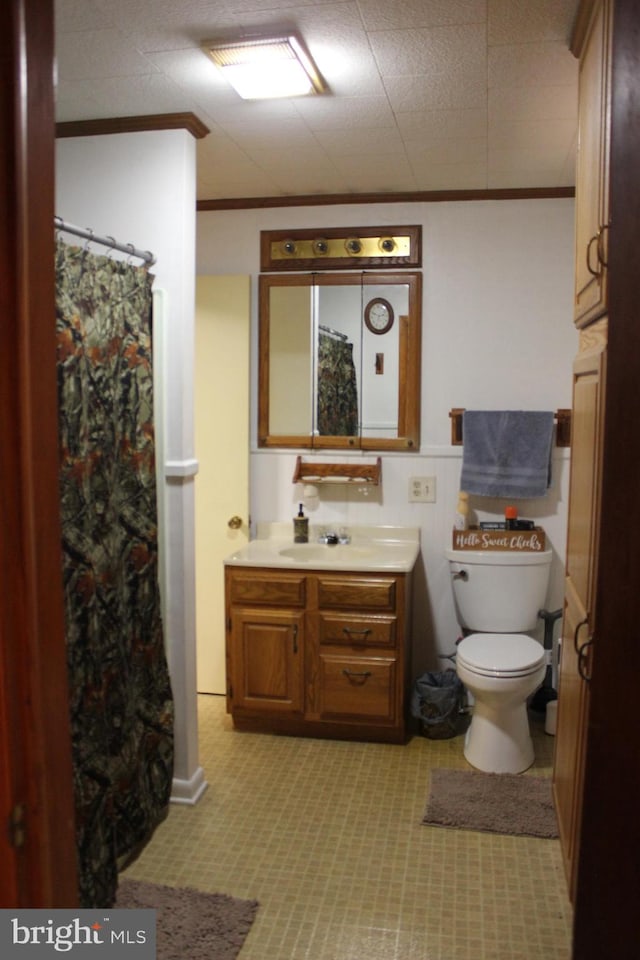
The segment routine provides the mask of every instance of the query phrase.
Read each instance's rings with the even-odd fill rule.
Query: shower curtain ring
[[[128,263],[126,264],[131,264],[133,256],[135,255],[135,246],[131,243],[127,243],[126,246],[127,248],[130,252],[126,262]]]
[[[87,252],[89,248],[89,246],[93,239],[94,232],[92,228],[88,227],[86,229],[88,235],[85,242],[84,247],[84,251]]]
[[[106,254],[108,256],[110,256],[116,245],[116,241],[114,237],[107,235],[106,238],[109,242],[109,246],[107,247]]]

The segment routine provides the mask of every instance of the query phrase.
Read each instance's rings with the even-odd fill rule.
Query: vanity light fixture
[[[205,41],[202,45],[204,50],[243,99],[260,99],[301,96],[325,92],[326,86],[318,70],[300,38],[294,34],[272,38],[248,37],[236,42]]]

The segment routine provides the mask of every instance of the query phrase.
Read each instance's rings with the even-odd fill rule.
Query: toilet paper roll
[[[552,700],[547,703],[545,717],[545,732],[550,735],[556,735],[557,711],[557,700]]]

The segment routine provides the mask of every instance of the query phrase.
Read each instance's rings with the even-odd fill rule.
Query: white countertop
[[[354,572],[408,572],[412,570],[420,551],[419,528],[384,526],[356,526],[346,528],[351,540],[349,544],[330,545],[316,542],[320,530],[335,530],[330,524],[310,524],[309,544],[294,544],[292,523],[258,524],[258,536],[225,558],[225,565],[311,570],[336,570]]]

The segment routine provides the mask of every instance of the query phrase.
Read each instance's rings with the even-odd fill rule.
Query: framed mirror
[[[366,273],[261,275],[259,279],[259,363],[258,438],[259,446],[375,450],[419,450],[420,423],[421,273]]]

